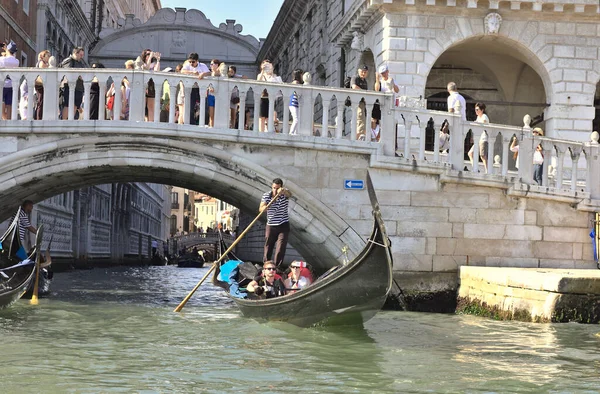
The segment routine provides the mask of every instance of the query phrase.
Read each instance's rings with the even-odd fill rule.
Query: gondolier
[[[267,224],[265,234],[265,240],[263,262],[270,261],[275,248],[275,256],[273,260],[277,266],[280,266],[285,256],[287,243],[290,230],[288,209],[291,192],[287,189],[283,187],[283,181],[279,178],[273,179],[271,190],[263,195],[260,204],[259,211],[263,212],[272,199],[276,197],[276,201],[267,209]]]
[[[19,213],[19,219],[18,223],[19,227],[19,237],[22,245],[28,250],[30,246],[25,243],[25,237],[27,230],[34,234],[38,231],[31,223],[30,220],[30,215],[33,209],[34,203],[30,200],[25,200],[22,204],[21,209]]]

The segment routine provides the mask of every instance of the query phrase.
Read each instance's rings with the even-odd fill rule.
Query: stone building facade
[[[454,0],[286,0],[257,58],[271,58],[283,79],[289,82],[293,68],[299,67],[313,74],[313,83],[342,87],[344,77],[355,75],[360,64],[367,64],[371,71],[369,77],[372,87],[375,68],[385,63],[403,95],[426,98],[428,108],[446,110],[447,82],[455,81],[467,100],[472,120],[474,103],[480,101],[486,102],[490,119],[495,123],[521,125],[523,116],[527,114],[552,137],[580,140],[587,140],[591,131],[600,124],[600,28],[600,6],[596,0],[580,0],[575,3],[563,0],[542,2]]]
[[[143,183],[127,183],[123,184],[109,184],[92,186],[61,194],[36,204],[32,216],[32,222],[36,227],[43,223],[47,227],[44,236],[45,247],[51,241],[51,253],[53,257],[62,260],[75,260],[82,261],[104,259],[115,261],[134,256],[149,256],[153,239],[165,242],[168,237],[168,222],[170,210],[170,187],[163,185]]]
[[[0,40],[12,40],[17,44],[18,52],[15,54],[22,67],[30,67],[35,65],[36,45],[35,47],[36,33],[36,24],[37,6],[38,0],[22,0],[18,1],[12,0],[0,0],[0,31],[1,33]]]
[[[106,28],[100,34],[100,40],[94,47],[90,54],[90,59],[101,62],[108,67],[123,68],[125,60],[134,59],[140,55],[143,49],[149,48],[162,54],[161,68],[172,67],[184,62],[190,52],[199,53],[200,61],[207,64],[214,58],[236,66],[238,73],[251,77],[256,75],[256,59],[259,49],[259,41],[252,36],[240,34],[244,28],[233,20],[228,20],[217,27],[199,10],[180,8],[173,9],[162,8],[146,22],[132,15],[127,15],[125,21],[115,28]]]

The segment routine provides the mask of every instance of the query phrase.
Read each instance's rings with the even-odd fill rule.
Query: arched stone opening
[[[70,154],[57,154],[55,143],[49,143],[20,151],[15,158],[0,167],[0,179],[10,180],[0,184],[0,218],[6,219],[16,208],[15,204],[27,198],[37,202],[68,191],[93,185],[113,183],[142,182],[176,185],[187,189],[201,191],[237,207],[242,211],[256,215],[258,204],[263,193],[269,189],[273,178],[282,177],[295,196],[290,205],[290,221],[291,225],[290,244],[319,270],[324,270],[341,262],[343,245],[348,245],[352,255],[359,253],[364,246],[364,240],[343,219],[324,203],[314,197],[275,168],[267,168],[212,146],[164,139],[124,137],[110,141],[81,137],[61,142],[60,150]]]
[[[373,88],[375,81],[375,75],[376,69],[374,56],[371,50],[367,49],[367,50],[363,51],[361,55],[360,60],[358,64],[358,68],[365,64],[368,68],[368,72],[367,79],[369,89]],[[357,69],[353,71],[355,72],[350,75],[353,76],[357,74]]]
[[[543,119],[543,115],[550,97],[550,80],[541,62],[535,55],[518,43],[503,37],[495,36],[480,36],[467,39],[449,48],[441,54],[433,65],[428,75],[425,90],[425,96],[428,100],[428,108],[443,105],[444,98],[436,95],[446,92],[447,82],[455,81],[461,94],[470,96],[469,105],[476,101],[485,102],[490,122],[520,126],[524,115],[529,114],[534,120],[531,125],[539,124]]]
[[[595,115],[595,119],[593,121],[593,131],[596,131],[600,132],[600,80],[596,86],[596,90],[594,98]]]

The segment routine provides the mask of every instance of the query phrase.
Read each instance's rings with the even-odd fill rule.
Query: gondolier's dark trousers
[[[287,222],[282,224],[274,226],[267,225],[265,233],[265,241],[263,261],[271,260],[274,247],[275,249],[275,254],[274,263],[278,266],[282,263],[285,256],[286,249],[290,228],[289,222]]]

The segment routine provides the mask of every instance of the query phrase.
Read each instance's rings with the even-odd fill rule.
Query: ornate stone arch
[[[419,66],[424,68],[420,74],[424,77],[423,84],[427,79],[433,66],[443,53],[455,47],[474,41],[483,40],[509,47],[513,50],[510,54],[528,65],[541,77],[544,88],[547,102],[551,102],[554,91],[551,73],[553,67],[549,62],[552,54],[551,47],[546,44],[542,35],[538,34],[538,22],[531,21],[524,25],[518,25],[512,21],[505,21],[499,31],[494,34],[486,34],[484,30],[484,21],[478,18],[462,18],[459,28],[458,18],[446,18],[445,23],[445,29],[439,30],[434,38],[429,39],[428,49],[424,56],[424,60]]]

